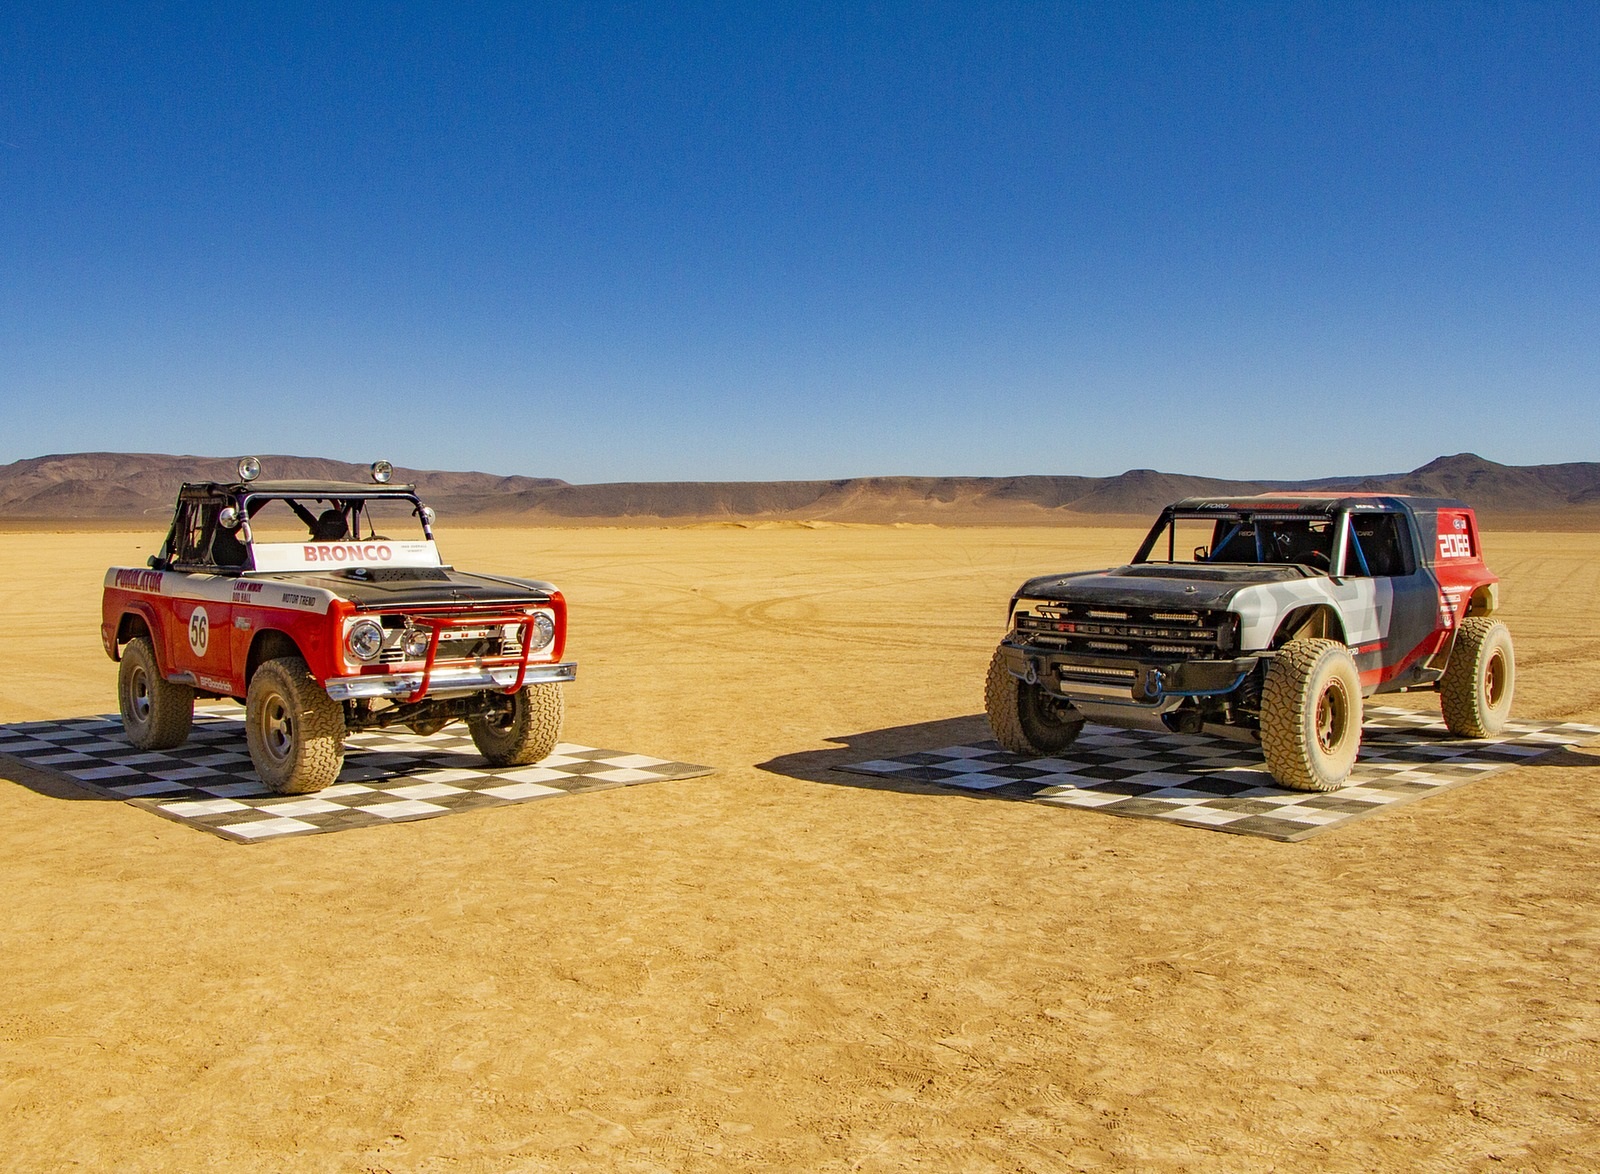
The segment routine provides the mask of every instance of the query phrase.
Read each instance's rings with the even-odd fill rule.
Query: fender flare
[[[137,620],[150,637],[159,670],[165,672],[161,626],[157,618],[157,609],[142,601],[131,601],[125,605],[118,618],[114,632],[107,632],[107,651],[114,662],[121,662],[121,648],[138,634],[132,621]]]
[[[1346,628],[1343,617],[1332,603],[1320,602],[1300,606],[1288,613],[1279,624],[1274,634],[1271,647],[1277,650],[1295,636],[1306,635],[1335,640],[1348,645]]]
[[[288,632],[280,628],[261,628],[256,631],[252,637],[246,658],[243,680],[246,686],[259,666],[267,660],[281,656],[292,655],[304,657],[304,651]]]

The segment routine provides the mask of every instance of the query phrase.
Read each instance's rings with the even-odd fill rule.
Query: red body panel
[[[1424,631],[1391,630],[1386,641],[1391,651],[1397,646],[1406,650],[1379,667],[1364,669],[1360,674],[1363,687],[1381,686],[1450,652],[1456,632],[1480,590],[1495,587],[1499,580],[1485,565],[1473,510],[1464,507],[1415,512],[1424,570],[1434,581],[1433,595],[1437,601],[1430,627]]]
[[[370,664],[345,654],[344,635],[357,607],[320,589],[297,590],[292,582],[115,567],[108,574],[102,602],[102,640],[109,657],[120,660],[120,647],[132,634],[124,626],[131,620],[149,631],[163,677],[185,681],[206,692],[241,698],[245,695],[252,646],[267,633],[280,633],[294,643],[315,678],[323,684],[331,678],[417,671],[423,661]],[[465,605],[456,608],[394,609],[394,614],[413,614],[419,627],[434,626],[435,635],[427,666],[430,672],[439,631],[466,625],[522,624],[525,637],[532,621],[521,611]],[[560,592],[553,592],[548,601],[532,606],[552,613],[556,635],[550,646],[535,653],[487,658],[489,664],[541,664],[558,662],[565,649],[567,608]]]

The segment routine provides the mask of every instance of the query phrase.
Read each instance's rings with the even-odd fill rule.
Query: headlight
[[[252,456],[239,459],[237,470],[240,479],[247,482],[255,480],[259,476],[261,469],[261,464],[258,458]]]
[[[375,620],[369,618],[356,621],[352,626],[346,636],[346,645],[351,655],[359,660],[369,662],[377,659],[382,647],[383,634],[380,624]]]
[[[426,656],[430,644],[431,636],[430,630],[412,628],[406,630],[403,639],[403,647],[405,658],[409,660],[419,660]]]
[[[535,615],[531,637],[531,648],[535,651],[543,650],[551,644],[555,635],[555,623],[552,617],[547,613],[541,612]]]

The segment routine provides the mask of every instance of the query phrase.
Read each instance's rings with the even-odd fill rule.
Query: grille
[[[506,639],[498,627],[473,630],[447,630],[441,635],[436,656],[436,663],[470,660],[486,657],[517,655],[522,652],[522,643],[516,639]],[[389,636],[394,642],[386,645],[379,654],[378,662],[384,664],[398,664],[408,660],[400,643],[401,632],[395,629]]]
[[[1127,655],[1166,658],[1213,657],[1232,645],[1233,621],[1228,612],[1183,611],[1166,608],[1113,607],[1046,603],[1024,607],[1015,614],[1016,637],[1022,642],[1062,650],[1101,655]]]

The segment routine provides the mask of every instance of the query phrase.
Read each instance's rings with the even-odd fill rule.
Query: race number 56
[[[189,642],[194,653],[198,657],[204,657],[208,648],[209,638],[209,622],[207,614],[202,607],[197,606],[191,614],[188,630]]]

